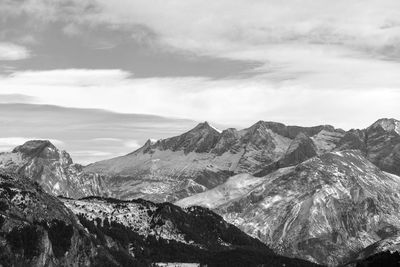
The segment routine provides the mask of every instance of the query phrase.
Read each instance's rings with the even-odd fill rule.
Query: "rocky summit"
[[[86,175],[82,174],[83,166],[78,164],[74,164],[70,156],[66,151],[62,151],[58,149],[50,142],[46,140],[32,140],[15,148],[10,152],[6,152],[0,153],[0,168],[9,172],[18,174],[27,177],[41,185],[45,191],[54,195],[63,195],[69,197],[82,197],[90,195],[108,195],[108,189],[103,186],[101,178],[96,174]]]

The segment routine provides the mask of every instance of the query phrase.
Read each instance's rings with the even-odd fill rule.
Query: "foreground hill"
[[[294,167],[283,168],[262,178],[245,175],[234,176],[225,183],[209,191],[180,200],[176,204],[181,206],[202,205],[212,209],[247,233],[258,238],[283,255],[300,257],[323,264],[337,264],[346,262],[355,254],[373,243],[396,234],[400,228],[400,177],[384,173],[371,163],[358,151],[350,150],[346,151],[327,153],[310,159]]]
[[[344,266],[349,267],[373,267],[377,266],[394,267],[398,267],[400,264],[400,253],[396,251],[397,252],[393,252],[385,251],[386,252],[381,252],[373,255],[365,259],[356,260],[344,265]]]
[[[313,266],[310,262],[278,256],[263,243],[245,234],[235,227],[227,223],[218,215],[207,209],[199,207],[192,207],[184,210],[169,203],[157,204],[143,200],[121,201],[116,199],[91,197],[78,200],[68,199],[62,199],[65,205],[77,215],[90,232],[97,233],[99,239],[103,239],[102,235],[109,235],[113,236],[126,235],[123,239],[123,245],[138,259],[150,259],[154,262],[194,262],[216,266],[237,266],[265,264],[272,266]]]
[[[154,262],[192,262],[205,263],[211,266],[218,266],[226,260],[232,266],[267,264],[271,266],[316,266],[305,261],[276,256],[266,245],[242,232],[237,228],[225,222],[221,217],[210,211],[199,207],[184,210],[171,204],[156,204],[141,200],[126,202],[113,199],[89,198],[80,200],[62,199],[66,206],[58,199],[44,192],[38,184],[22,177],[0,173],[0,265],[5,266],[148,266]],[[70,207],[78,216],[69,209]]]
[[[111,266],[119,266],[118,260],[107,247],[99,247],[80,224],[76,216],[56,198],[44,192],[39,185],[26,178],[8,174],[0,173],[0,265],[5,266],[93,266],[103,261]]]

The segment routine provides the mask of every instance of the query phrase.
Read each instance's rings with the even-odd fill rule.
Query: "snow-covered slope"
[[[208,192],[181,200],[177,204],[187,206],[192,204],[208,206],[220,214],[229,222],[233,223],[249,234],[259,238],[278,252],[288,256],[295,256],[325,264],[336,264],[347,261],[351,256],[369,245],[400,230],[400,177],[384,173],[368,161],[360,152],[351,150],[347,151],[329,153],[314,157],[296,166],[277,171],[261,179],[265,181],[255,185],[253,189],[242,191],[243,195],[228,199],[215,193],[222,185]],[[209,203],[203,196],[207,194],[211,196]]]
[[[212,209],[214,209],[218,207],[244,197],[254,190],[258,186],[264,182],[268,180],[273,178],[278,173],[283,173],[288,172],[291,168],[282,168],[272,175],[271,174],[264,177],[255,177],[249,174],[239,174],[229,178],[226,182],[212,189],[202,193],[196,194],[190,197],[185,198],[178,201],[175,204],[182,207],[199,206],[206,207]]]

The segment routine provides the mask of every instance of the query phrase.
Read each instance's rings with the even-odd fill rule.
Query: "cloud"
[[[246,67],[249,75],[264,75],[264,79],[280,88],[287,85],[288,80],[296,80],[299,86],[317,89],[328,87],[332,88],[369,87],[386,87],[386,82],[398,83],[400,51],[400,2],[396,0],[344,0],[332,1],[294,0],[289,3],[275,0],[255,0],[250,3],[245,0],[221,0],[210,4],[200,0],[142,1],[144,0],[48,1],[25,0],[17,4],[7,0],[3,6],[16,11],[7,14],[25,14],[32,20],[39,20],[41,25],[52,25],[56,22],[63,25],[64,34],[84,37],[89,35],[94,47],[124,49],[115,45],[119,42],[125,43],[130,35],[134,40],[151,39],[151,42],[139,42],[143,46],[155,46],[161,53],[174,52],[188,58],[192,55],[260,63],[256,70],[252,64]],[[164,69],[179,69],[176,62],[171,62],[170,66],[163,64],[163,58],[157,58]],[[121,69],[130,69],[123,59],[119,58]],[[135,69],[146,68],[148,61],[140,65],[135,65]],[[101,38],[101,34],[99,28],[111,31]],[[140,49],[140,45],[136,47],[129,47],[132,52]],[[110,61],[118,56],[115,52],[114,57],[106,58]],[[94,62],[99,55],[94,58],[85,58]],[[157,64],[150,64],[153,69],[157,69]],[[231,69],[232,75],[239,74]],[[76,34],[83,30],[86,34]],[[112,64],[118,67],[118,61]]]
[[[190,118],[199,121],[209,120],[222,124],[247,126],[261,119],[281,121],[292,124],[310,125],[330,123],[344,128],[355,127],[363,127],[380,117],[396,117],[398,104],[400,100],[400,81],[396,76],[399,70],[394,62],[385,62],[372,66],[356,60],[350,62],[348,68],[333,71],[336,84],[324,84],[324,75],[306,74],[300,82],[274,73],[255,76],[250,79],[232,79],[217,80],[201,77],[171,78],[135,78],[120,70],[104,71],[100,76],[98,71],[83,70],[81,75],[78,70],[54,71],[50,73],[46,71],[30,72],[18,72],[10,76],[0,77],[0,86],[3,93],[31,94],[37,98],[37,103],[84,108],[100,108],[122,113],[160,114],[170,117]],[[351,65],[355,71],[350,73]],[[310,59],[311,66],[315,60]],[[278,82],[274,81],[276,75]]]
[[[118,138],[93,138],[95,139],[91,139],[91,141],[98,142],[123,142],[123,140]]]
[[[150,115],[117,113],[99,109],[71,108],[47,105],[30,104],[0,103],[0,125],[4,126],[0,132],[0,138],[4,138],[0,151],[8,151],[30,139],[55,139],[60,140],[64,143],[54,141],[56,145],[70,153],[74,161],[85,164],[130,153],[145,143],[150,136],[158,139],[174,136],[193,128],[197,124],[195,121],[170,118]],[[91,99],[96,99],[92,94]],[[93,101],[86,99],[89,103]],[[9,137],[19,137],[11,139]]]
[[[35,102],[36,100],[36,98],[32,96],[20,94],[0,94],[0,103],[28,103]]]
[[[79,151],[71,151],[70,150],[71,154],[82,157],[82,156],[87,157],[92,157],[94,158],[98,157],[111,156],[112,154],[113,153],[103,151],[91,150],[81,150]]]
[[[26,58],[30,57],[30,54],[28,49],[22,46],[10,43],[5,43],[0,42],[0,60],[3,61],[10,61],[26,59]]]
[[[31,82],[33,86],[37,85],[44,86],[83,86],[81,87],[90,86],[97,86],[95,85],[108,86],[124,80],[132,74],[128,72],[116,69],[109,69],[111,70],[103,69],[63,69],[59,70],[55,70],[15,72],[9,75],[10,81],[17,81],[26,80]]]
[[[90,49],[101,44],[101,54],[107,53],[115,44],[113,36],[105,34],[106,38],[99,38],[99,29],[105,29],[138,39],[151,39],[151,46],[155,43],[159,53],[176,53],[188,58],[192,56],[259,62],[256,68],[252,64],[243,75],[234,74],[217,78],[194,71],[192,76],[178,77],[161,77],[151,70],[158,64],[150,64],[145,60],[135,67],[139,69],[149,67],[146,79],[137,77],[134,70],[123,64],[131,51],[141,51],[139,46],[125,50],[118,62],[112,62],[113,66],[102,70],[78,67],[45,71],[17,71],[10,75],[0,77],[0,86],[2,93],[33,94],[37,99],[37,103],[77,107],[101,108],[123,113],[142,113],[216,121],[221,123],[247,126],[260,119],[283,121],[287,123],[308,125],[324,123],[330,123],[344,128],[365,126],[380,117],[396,117],[398,112],[400,80],[400,50],[400,2],[396,0],[318,0],[294,0],[289,2],[274,0],[223,0],[206,3],[200,0],[145,1],[141,0],[51,1],[26,0],[22,2],[6,1],[7,8],[15,10],[7,12],[8,16],[24,14],[32,20],[39,21],[37,28],[60,24],[64,35],[76,38],[86,35],[77,33],[84,30],[90,33]],[[168,58],[158,59],[160,64],[176,73],[176,65]],[[107,61],[97,57],[85,58],[89,61]],[[142,41],[140,45],[147,46],[150,42]],[[89,49],[83,54],[91,54]],[[104,66],[97,62],[99,68]]]
[[[245,0],[222,0],[212,3],[206,3],[200,0],[190,0],[184,1],[176,0],[166,1],[120,0],[110,1],[106,0],[86,1],[44,1],[26,0],[21,3],[13,4],[11,0],[5,2],[3,9],[8,10],[8,15],[24,13],[34,18],[48,22],[59,21],[67,22],[66,32],[76,33],[79,29],[79,25],[100,26],[127,30],[131,29],[133,33],[137,33],[138,26],[143,25],[153,31],[164,43],[176,48],[201,53],[211,54],[215,56],[226,56],[235,51],[244,51],[248,48],[263,47],[271,44],[299,42],[304,43],[335,45],[342,45],[350,48],[374,50],[383,53],[386,47],[398,43],[399,31],[399,2],[395,0],[340,0],[336,1],[324,0],[317,1],[309,0],[295,0],[288,3],[275,0],[255,0],[250,3]]]
[[[137,142],[139,141],[135,140],[130,140],[125,142],[124,141],[124,145],[129,148],[133,149],[137,149],[142,146]]]
[[[109,23],[123,25],[143,24],[157,33],[164,42],[176,48],[219,56],[228,56],[233,52],[245,51],[250,49],[267,47],[271,44],[292,43],[339,45],[358,50],[379,50],[386,46],[398,43],[399,31],[399,2],[395,0],[370,0],[366,1],[356,0],[351,1],[341,0],[332,2],[328,0],[315,1],[311,0],[296,0],[289,3],[273,0],[256,0],[251,3],[245,0],[230,1],[224,0],[205,4],[202,0],[175,1],[157,1],[157,8],[154,7],[154,2],[135,0],[117,0],[112,2],[105,0],[98,0],[98,17],[89,16],[83,20],[89,20],[93,23]]]

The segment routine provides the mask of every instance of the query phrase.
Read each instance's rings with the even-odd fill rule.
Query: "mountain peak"
[[[218,129],[210,124],[206,121],[205,121],[201,123],[200,123],[195,127],[191,130],[190,131],[190,132],[197,131],[207,130],[211,131],[215,131],[219,133],[221,133],[221,130]]]
[[[44,149],[48,148],[53,151],[57,150],[55,146],[48,140],[31,140],[26,142],[22,145],[15,147],[12,152],[15,153],[21,153],[27,156],[33,156],[41,153]]]
[[[393,118],[383,118],[376,121],[376,122],[369,127],[367,128],[375,128],[380,127],[384,130],[388,132],[393,132],[393,131],[400,135],[400,121],[397,120]]]
[[[192,151],[200,153],[207,152],[211,151],[211,150],[219,140],[221,133],[219,130],[212,126],[206,121],[201,123],[200,123],[195,127],[187,132],[181,135],[161,140],[158,141],[154,146],[162,150],[166,150],[168,149],[174,151],[182,150],[186,153],[192,152]],[[153,148],[153,144],[149,143],[148,146]],[[146,149],[144,153],[146,153]]]
[[[269,128],[282,127],[286,126],[282,123],[270,121],[266,121],[260,120],[251,126],[249,127],[252,128],[258,128],[262,127]]]
[[[65,150],[60,150],[55,146],[48,140],[31,140],[26,142],[22,145],[15,147],[12,151],[12,153],[21,153],[24,158],[31,159],[39,158],[43,159],[47,161],[59,161],[65,165],[69,165],[74,164],[71,157]]]
[[[307,134],[300,132],[291,143],[288,148],[284,157],[281,161],[280,166],[289,166],[298,164],[304,161],[317,155],[317,150],[311,138]]]

